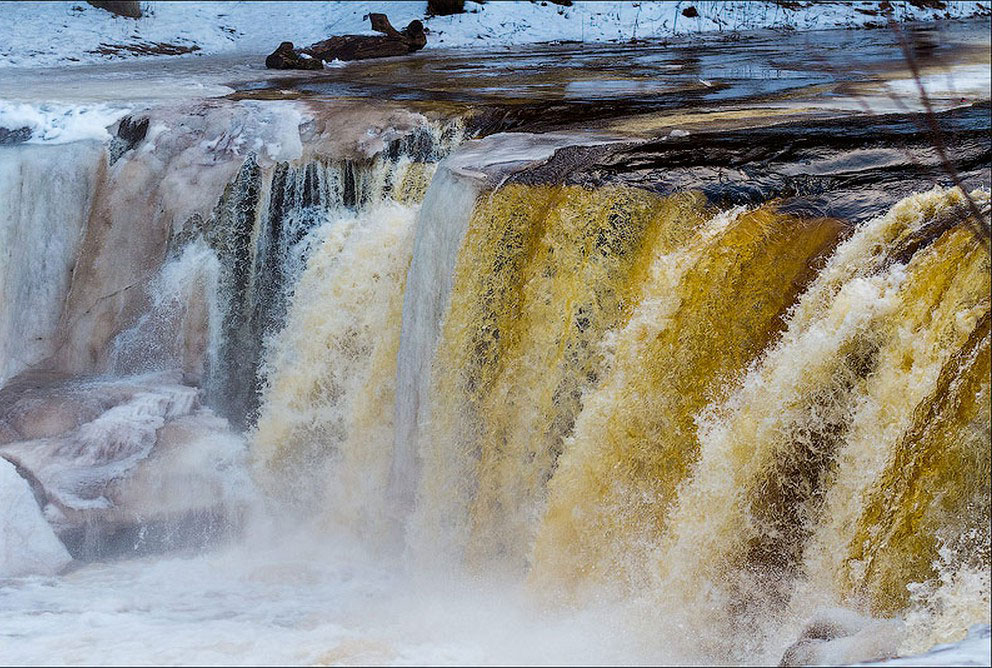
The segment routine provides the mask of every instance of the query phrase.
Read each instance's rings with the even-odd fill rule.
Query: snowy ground
[[[549,2],[466,2],[466,14],[425,19],[426,2],[142,2],[144,17],[137,19],[118,17],[80,1],[70,2],[0,2],[0,67],[42,67],[127,58],[164,57],[141,52],[193,49],[192,56],[246,51],[268,53],[286,39],[302,46],[335,34],[368,32],[368,12],[385,12],[398,28],[415,19],[424,20],[430,33],[427,48],[519,44],[556,40],[625,41],[635,38],[659,39],[702,32],[738,32],[761,28],[812,30],[837,27],[883,26],[886,18],[877,14],[878,0],[850,2],[799,2],[684,0],[677,2],[576,2],[568,8]],[[944,9],[919,8],[904,0],[891,0],[895,18],[902,21],[962,17],[989,13],[989,3],[949,1]],[[694,7],[699,16],[687,19],[682,11]]]

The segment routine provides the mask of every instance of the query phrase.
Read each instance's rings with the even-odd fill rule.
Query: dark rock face
[[[134,119],[130,116],[125,116],[119,123],[117,132],[117,136],[127,142],[132,148],[145,138],[149,125],[149,118]]]
[[[347,61],[405,55],[422,49],[426,44],[426,35],[422,22],[415,20],[400,32],[396,30],[385,15],[372,13],[369,17],[372,29],[383,34],[378,36],[350,35],[336,36],[313,44],[305,48],[295,49],[291,42],[284,42],[271,54],[266,59],[266,67],[272,69],[321,69],[324,62],[336,60]]]
[[[737,130],[704,131],[683,136],[673,134],[656,140],[562,149],[540,166],[515,174],[510,181],[533,184],[558,183],[591,187],[615,183],[644,188],[664,195],[690,189],[700,190],[716,206],[757,205],[772,199],[781,199],[780,210],[810,217],[826,217],[859,222],[884,212],[896,201],[938,183],[951,183],[933,149],[930,134],[912,117],[896,115],[794,122],[741,132]],[[992,143],[988,132],[989,103],[982,103],[937,114],[956,171],[968,189],[988,182]],[[516,125],[509,118],[487,119],[479,128],[487,134],[511,128],[518,131],[548,131],[548,125],[537,125],[528,119]]]
[[[700,16],[697,10],[693,5],[682,10],[682,16],[689,18],[694,18]]]
[[[265,64],[268,69],[289,69],[316,70],[324,68],[321,60],[310,57],[303,57],[295,50],[292,42],[282,42],[277,49],[266,58]]]
[[[11,129],[0,127],[0,146],[5,145],[10,145],[22,143],[31,138],[32,132],[30,128],[26,126],[21,128]]]
[[[116,15],[132,18],[140,18],[142,15],[139,2],[136,0],[87,0],[88,4],[98,8],[103,9]]]
[[[427,5],[427,16],[443,16],[456,14],[464,12],[464,0],[428,0]]]
[[[116,134],[111,140],[108,147],[110,159],[110,164],[114,164],[123,154],[137,146],[146,136],[149,124],[149,117],[137,119],[130,116],[125,116],[120,120]]]

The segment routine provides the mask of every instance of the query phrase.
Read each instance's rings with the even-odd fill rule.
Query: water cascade
[[[466,142],[462,123],[402,110],[245,103],[132,112],[111,143],[0,147],[0,382],[0,474],[31,483],[8,488],[21,507],[33,492],[45,518],[76,560],[96,559],[110,551],[157,551],[237,535],[260,506],[312,536],[354,541],[374,556],[416,572],[507,583],[532,608],[553,614],[605,609],[644,656],[707,662],[777,662],[790,645],[810,660],[851,661],[961,638],[970,623],[989,623],[990,511],[990,248],[967,222],[964,192],[939,186],[903,199],[886,212],[855,222],[808,214],[780,199],[736,207],[693,188],[658,192],[617,181],[571,181],[542,168],[564,146],[602,147],[613,140],[595,136],[501,134]],[[811,622],[839,629],[851,618],[876,624],[871,646],[794,646]],[[46,534],[39,544],[59,566],[67,560]],[[987,212],[988,190],[970,193]]]
[[[4,147],[0,163],[5,211],[1,229],[6,246],[2,269],[4,318],[0,344],[5,352],[3,378],[14,377],[0,393],[0,443],[3,453],[43,489],[41,502],[74,553],[92,558],[127,547],[130,538],[160,520],[181,544],[179,524],[205,524],[192,532],[203,537],[225,523],[238,524],[243,500],[237,493],[231,509],[222,509],[231,498],[218,467],[241,466],[243,441],[237,432],[254,423],[264,382],[269,341],[287,319],[287,302],[311,254],[329,254],[328,230],[344,219],[364,216],[367,209],[412,211],[422,198],[437,163],[461,137],[459,121],[434,123],[419,115],[394,111],[362,118],[371,124],[355,138],[328,129],[329,118],[279,104],[262,108],[247,102],[242,108],[165,107],[123,118],[110,142],[87,141],[58,145]],[[177,505],[162,501],[182,478],[204,490]],[[171,455],[176,437],[203,448],[209,463]],[[394,290],[395,277],[406,270],[407,257],[383,281]],[[369,272],[387,271],[373,261]]]
[[[787,214],[775,205],[719,210],[693,191],[663,196],[624,186],[533,185],[516,179],[473,180],[448,167],[436,177],[418,214],[402,206],[377,207],[327,227],[320,251],[311,256],[269,366],[270,380],[254,447],[264,478],[277,474],[287,489],[305,479],[331,523],[392,546],[441,563],[525,579],[536,600],[565,607],[612,599],[633,607],[681,611],[668,617],[697,630],[689,644],[709,657],[774,660],[815,611],[841,607],[878,617],[901,615],[919,625],[913,650],[962,631],[978,606],[960,599],[989,600],[988,578],[975,592],[951,594],[988,568],[989,454],[988,403],[989,252],[963,221],[962,192],[938,189],[906,198],[889,211],[853,228],[835,220]]]

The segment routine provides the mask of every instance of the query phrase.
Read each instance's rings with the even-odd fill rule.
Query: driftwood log
[[[265,63],[266,67],[270,69],[295,69],[314,70],[323,69],[323,61],[310,57],[306,58],[302,57],[298,50],[294,49],[293,43],[288,41],[281,43],[277,49],[266,58]]]
[[[411,21],[409,25],[401,31],[395,29],[384,14],[369,14],[372,29],[383,34],[374,36],[360,35],[335,36],[300,49],[294,48],[292,42],[284,42],[271,54],[266,58],[266,67],[272,69],[320,69],[324,63],[336,60],[347,61],[405,55],[422,49],[426,44],[426,34],[422,23],[418,20]]]

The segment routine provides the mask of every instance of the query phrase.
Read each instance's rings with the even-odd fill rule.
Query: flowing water
[[[619,182],[535,177],[561,149],[607,147],[618,138],[589,134],[500,134],[469,140],[462,119],[381,104],[208,101],[113,112],[148,119],[143,135],[0,147],[0,564],[0,663],[399,663],[795,663],[847,663],[922,651],[990,621],[990,247],[969,217],[965,192],[936,184],[860,221],[811,215],[778,199],[734,208],[693,189],[659,192]],[[988,182],[969,195],[988,216]]]

